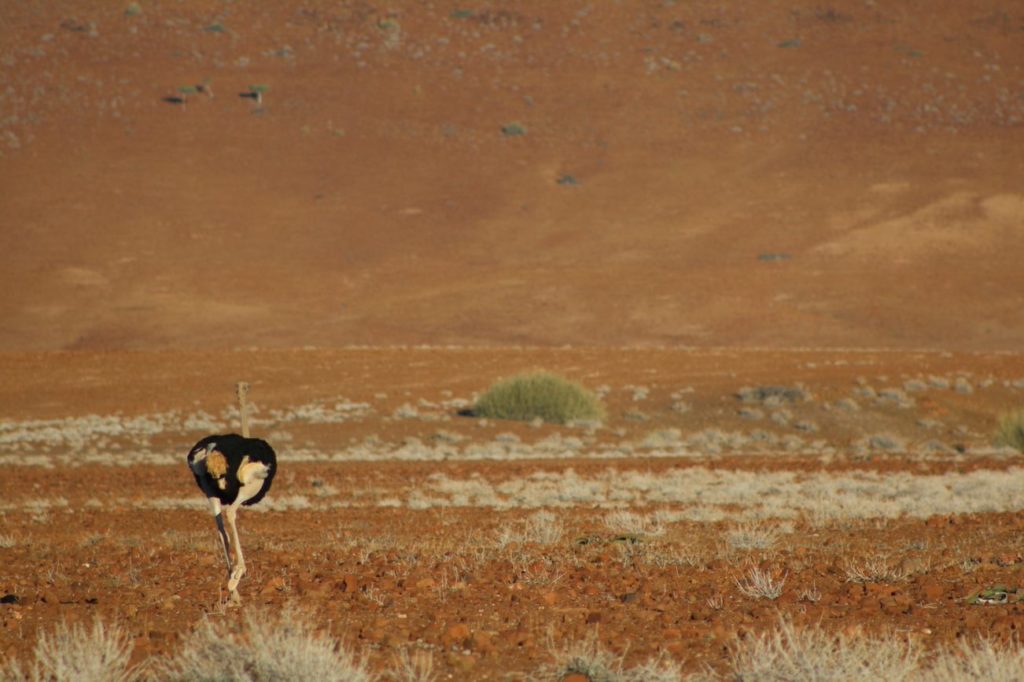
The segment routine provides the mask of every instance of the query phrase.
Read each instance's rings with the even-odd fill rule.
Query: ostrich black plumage
[[[227,565],[229,594],[232,602],[240,602],[236,587],[247,570],[236,526],[236,516],[239,506],[250,506],[260,501],[270,489],[277,468],[275,452],[267,442],[257,438],[248,438],[234,434],[209,436],[199,441],[188,454],[188,464],[200,488],[209,500],[223,546]]]

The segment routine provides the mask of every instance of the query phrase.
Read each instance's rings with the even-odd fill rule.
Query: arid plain
[[[37,639],[62,623],[120,623],[136,664],[175,657],[205,620],[228,630],[287,611],[388,679],[436,679],[558,679],[589,662],[631,680],[746,674],[751,646],[779,628],[825,632],[837,651],[875,640],[912,646],[924,671],[939,653],[984,639],[1018,657],[1024,563],[1021,453],[993,444],[998,415],[1024,406],[1024,131],[1024,13],[1012,3],[750,3],[656,2],[306,3],[151,2],[6,3],[0,10],[0,530],[0,659],[32,662]],[[281,471],[268,498],[239,517],[247,561],[242,608],[227,608],[215,527],[183,459],[200,436],[239,428],[232,387],[240,379],[252,383],[253,431],[277,448]],[[534,368],[561,373],[599,394],[608,413],[602,421],[563,425],[479,419],[464,413],[496,379]],[[1006,603],[977,603],[978,592],[999,586]]]

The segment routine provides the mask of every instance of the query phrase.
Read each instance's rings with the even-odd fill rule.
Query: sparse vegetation
[[[131,644],[126,633],[116,625],[106,625],[97,618],[90,629],[78,624],[70,626],[62,621],[52,632],[41,633],[34,649],[34,660],[24,669],[17,661],[10,661],[0,668],[0,679],[6,681],[21,680],[27,675],[30,680],[53,680],[57,682],[126,682],[140,678],[139,670],[129,667]]]
[[[604,416],[604,409],[595,395],[577,383],[547,372],[534,372],[522,374],[497,382],[478,400],[473,410],[474,415],[490,418],[529,421],[538,418],[550,423],[564,424],[576,420],[601,420]]]
[[[733,657],[732,668],[734,679],[755,682],[785,680],[810,682],[814,680],[885,680],[892,682],[909,680],[918,667],[918,655],[911,647],[895,638],[850,637],[840,633],[831,633],[816,627],[798,628],[784,619],[777,627],[759,636],[749,638],[738,644]]]
[[[786,575],[778,577],[767,571],[751,565],[744,575],[734,581],[737,587],[743,595],[753,599],[763,599],[774,600],[781,596],[787,577]]]
[[[680,682],[683,678],[680,669],[673,662],[661,659],[654,659],[637,667],[627,668],[624,663],[623,658],[608,651],[601,645],[596,633],[591,633],[586,639],[569,643],[561,647],[551,646],[551,656],[556,660],[555,664],[543,669],[530,679],[539,680],[560,680],[574,673],[582,675],[592,682]]]
[[[1013,411],[1003,414],[999,419],[995,440],[996,444],[1000,446],[1006,446],[1014,448],[1023,453],[1024,453],[1024,408]]]
[[[510,527],[503,528],[499,533],[498,544],[503,547],[512,543],[520,544],[525,543],[532,543],[544,545],[553,545],[560,541],[564,533],[563,524],[554,513],[546,511],[539,511],[529,516],[521,522]]]
[[[174,658],[162,664],[157,676],[163,680],[191,681],[200,680],[244,680],[248,682],[269,682],[273,680],[295,680],[337,682],[372,682],[375,678],[361,661],[336,641],[316,633],[316,621],[287,609],[281,616],[252,612],[245,617],[243,631],[236,632],[223,625],[215,625],[208,620],[203,621],[192,635],[186,639],[184,649]]]
[[[873,557],[861,562],[850,562],[845,570],[847,581],[857,583],[877,583],[900,582],[908,579],[908,573],[901,567],[892,563],[885,557]]]

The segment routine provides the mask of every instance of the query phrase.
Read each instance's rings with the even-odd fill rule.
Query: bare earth
[[[1024,405],[1024,12],[1005,2],[808,3],[507,1],[465,4],[333,2],[78,2],[7,2],[0,13],[0,526],[0,659],[29,659],[38,636],[62,622],[119,621],[131,635],[134,661],[176,653],[202,617],[231,624],[262,607],[292,606],[385,672],[401,652],[429,652],[443,680],[553,676],[560,649],[592,636],[630,667],[660,654],[691,672],[726,673],[735,647],[781,622],[910,640],[927,652],[981,635],[1006,642],[1019,640],[1024,607],[969,603],[986,586],[1024,587],[1022,454],[992,446],[997,414]],[[231,388],[241,378],[253,383],[254,432],[276,447],[282,466],[269,497],[239,518],[248,565],[241,610],[227,608],[215,527],[183,459],[200,436],[239,428]],[[604,423],[563,426],[497,422],[459,415],[495,380],[530,368],[557,371],[600,393],[609,413]],[[755,569],[784,584],[775,600],[743,593]],[[264,84],[263,102],[242,95]]]

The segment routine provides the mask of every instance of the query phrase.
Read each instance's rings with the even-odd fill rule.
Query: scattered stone
[[[7,593],[0,597],[0,604],[16,604],[20,603],[21,599],[16,595],[11,593]]]

